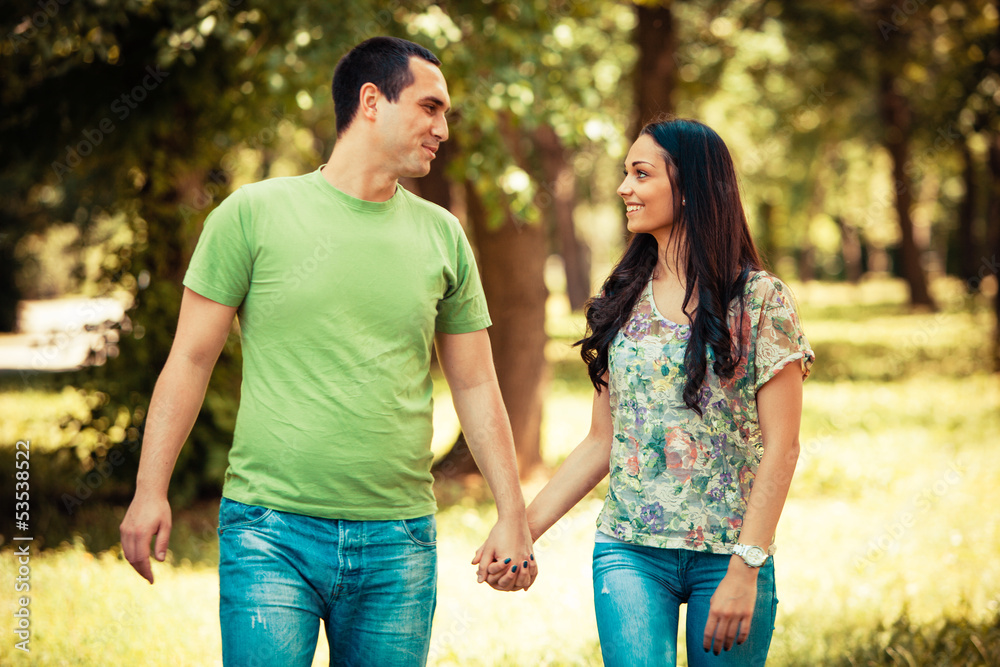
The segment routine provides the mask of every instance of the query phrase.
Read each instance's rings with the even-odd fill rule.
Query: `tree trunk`
[[[912,183],[906,168],[909,158],[910,110],[908,101],[896,88],[895,76],[883,60],[879,83],[879,105],[884,127],[884,144],[891,156],[895,197],[895,205],[901,234],[900,249],[903,275],[909,288],[911,306],[937,309],[929,290],[927,278],[921,263],[921,251],[915,240],[914,227],[910,211],[912,204]]]
[[[452,201],[450,185],[445,173],[446,167],[450,157],[451,143],[440,144],[437,156],[431,163],[431,171],[425,176],[418,179],[400,179],[403,186],[423,198],[452,211]],[[460,432],[455,442],[446,454],[433,465],[432,472],[436,477],[455,478],[480,474],[464,437],[464,433]]]
[[[511,423],[521,473],[526,474],[541,462],[540,433],[543,388],[547,377],[545,354],[545,307],[548,294],[544,281],[546,250],[545,230],[542,226],[520,223],[507,213],[502,227],[489,229],[483,204],[473,184],[467,181],[466,188],[469,222],[475,236],[484,286],[493,324],[490,335],[500,387]]]
[[[634,42],[638,49],[638,60],[635,66],[635,92],[636,116],[630,134],[634,139],[645,124],[674,110],[672,95],[676,83],[677,71],[675,56],[677,48],[677,38],[674,21],[669,3],[658,6],[635,5],[637,21],[634,36]]]
[[[975,162],[967,143],[963,140],[959,146],[964,161],[963,176],[965,187],[964,197],[958,209],[957,250],[957,274],[965,282],[967,290],[973,293],[978,291],[976,251],[977,247],[974,228],[977,193],[978,190],[975,171]]]
[[[20,299],[20,293],[16,281],[17,268],[19,264],[15,256],[14,247],[18,239],[14,233],[10,231],[0,232],[0,332],[12,332],[16,331],[17,321],[18,303]],[[7,230],[14,229],[13,221],[4,220],[1,228]],[[0,219],[8,217],[5,211],[0,211]]]
[[[816,276],[815,249],[808,237],[808,228],[804,231],[806,233],[797,250],[797,272],[799,280],[803,282],[808,282],[814,280]]]
[[[465,194],[468,223],[478,254],[478,261],[493,325],[489,331],[498,381],[512,428],[520,472],[524,474],[541,462],[540,441],[543,383],[546,373],[545,356],[545,303],[547,295],[543,279],[547,245],[543,226],[538,225],[519,225],[508,215],[501,229],[489,229],[486,212],[473,184],[465,183]],[[442,143],[429,175],[405,184],[424,198],[452,210],[454,201],[445,171],[452,147]],[[459,478],[480,473],[466,442],[464,434],[460,434],[453,446],[432,468],[438,478]]]
[[[862,258],[862,249],[859,232],[841,216],[835,216],[835,220],[841,232],[841,247],[845,278],[852,283],[858,283],[863,273]]]
[[[545,305],[548,294],[544,281],[546,250],[545,230],[542,226],[519,223],[507,214],[500,228],[491,229],[488,224],[488,216],[474,184],[466,181],[465,190],[468,221],[478,253],[480,271],[493,324],[489,330],[495,367],[502,396],[511,423],[520,474],[525,475],[541,463],[540,438],[544,387],[547,379],[545,319]],[[461,434],[450,451],[433,466],[433,473],[440,478],[458,478],[480,473],[463,436]]]
[[[763,259],[766,266],[773,268],[777,259],[775,255],[777,251],[774,235],[774,206],[766,200],[762,199],[758,206],[758,213],[757,217],[759,232],[755,239],[756,245]]]
[[[574,209],[576,201],[576,180],[565,149],[552,127],[548,125],[542,125],[535,131],[535,140],[544,173],[541,182],[548,184],[540,197],[550,200],[540,202],[550,213],[565,271],[567,294],[572,310],[581,310],[591,295],[591,282],[589,249],[576,235],[574,221]]]
[[[996,320],[994,332],[993,369],[1000,374],[1000,263],[1000,213],[1000,132],[995,124],[990,135],[988,160],[990,172],[990,194],[986,228],[987,244],[992,250],[991,256],[987,261],[989,270],[997,281],[997,289],[994,298],[994,305]],[[988,58],[994,67],[1000,66],[1000,26],[998,24]],[[1000,0],[994,0],[994,8],[1000,12]]]
[[[992,250],[989,257],[983,257],[981,262],[977,263],[976,278],[981,278],[991,274],[998,283],[996,293],[994,297],[994,306],[996,317],[993,352],[993,366],[995,371],[1000,372],[1000,131],[993,130],[989,146],[990,192],[987,222],[987,233],[989,246]]]

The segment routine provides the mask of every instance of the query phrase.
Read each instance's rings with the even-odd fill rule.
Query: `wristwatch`
[[[736,543],[732,548],[732,553],[741,557],[749,568],[760,568],[766,561],[768,556],[766,552],[759,546]]]

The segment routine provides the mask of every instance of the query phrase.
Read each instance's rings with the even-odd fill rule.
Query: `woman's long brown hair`
[[[734,343],[728,320],[729,305],[736,299],[743,311],[743,294],[750,272],[764,268],[751,236],[740,196],[736,173],[728,148],[716,132],[702,123],[685,118],[647,124],[640,133],[653,138],[662,149],[671,178],[675,207],[674,234],[683,229],[683,237],[678,239],[678,255],[686,268],[686,287],[683,308],[692,321],[684,362],[687,378],[682,397],[686,406],[701,415],[701,390],[707,370],[709,347],[714,353],[713,371],[722,379],[732,378],[746,342],[741,339]],[[589,301],[586,308],[587,335],[578,342],[592,382],[599,393],[606,384],[603,377],[608,370],[608,350],[617,333],[626,323],[638,298],[651,278],[657,262],[658,243],[650,234],[640,233],[632,237],[625,252],[605,282],[599,295]],[[697,308],[693,314],[688,312],[688,306],[697,288]]]

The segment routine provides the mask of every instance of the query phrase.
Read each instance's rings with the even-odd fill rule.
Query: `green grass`
[[[939,297],[945,306],[941,314],[910,314],[900,303],[904,295],[898,283],[795,286],[807,332],[819,355],[814,376],[806,383],[800,461],[777,537],[778,616],[768,664],[780,666],[917,665],[1000,665],[1000,460],[994,452],[1000,431],[1000,376],[982,370],[993,325],[983,304]],[[13,592],[0,603],[0,665],[219,665],[214,502],[177,513],[169,563],[155,566],[157,584],[151,587],[133,573],[115,547],[90,555],[113,544],[123,508],[83,505],[77,542],[32,555],[31,565],[32,653],[28,657],[13,649]],[[439,511],[439,599],[432,638],[431,665],[600,665],[601,661],[591,593],[590,552],[603,489],[596,490],[535,545],[542,575],[528,593],[500,594],[476,583],[470,558],[495,519],[485,487],[461,495],[443,488],[439,495],[455,500]],[[542,431],[546,461],[555,467],[589,428],[591,390],[572,342],[582,330],[579,317],[555,308],[550,321],[553,379],[547,397]],[[43,430],[45,420],[60,419],[55,403],[78,404],[78,395],[19,396],[0,391],[0,404],[28,406],[39,414],[29,422]],[[455,423],[446,389],[438,388],[435,451],[445,448]],[[13,582],[18,567],[12,551],[0,552],[2,581]],[[529,499],[540,489],[547,475],[543,472],[524,484]],[[316,664],[326,662],[326,648],[321,638]],[[937,286],[947,298],[952,285]]]

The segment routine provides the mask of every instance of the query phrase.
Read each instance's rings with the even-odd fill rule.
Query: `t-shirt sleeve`
[[[435,325],[436,331],[450,334],[467,333],[487,328],[492,324],[476,261],[468,240],[456,221],[457,233],[455,244],[454,262],[447,276],[448,284],[444,295],[438,304]]]
[[[761,309],[755,342],[755,391],[759,389],[789,363],[799,362],[804,379],[809,376],[815,356],[803,332],[791,291],[786,285],[776,278],[765,279],[766,284],[761,291]]]
[[[250,223],[250,209],[244,189],[239,189],[220,203],[207,218],[184,278],[184,285],[202,296],[227,306],[239,306],[249,290],[253,263],[252,249],[248,240]]]

